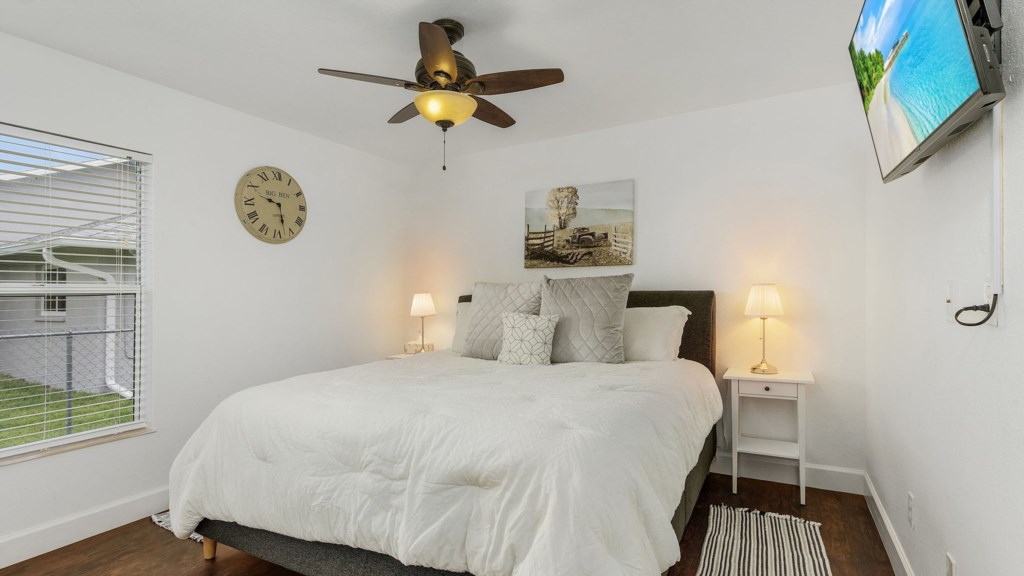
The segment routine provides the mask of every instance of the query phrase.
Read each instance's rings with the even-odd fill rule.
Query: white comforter
[[[545,576],[658,575],[679,559],[679,548],[670,521],[678,505],[688,470],[695,464],[706,435],[723,412],[719,392],[711,375],[702,365],[688,361],[612,364],[574,363],[549,366],[512,366],[439,352],[397,361],[385,361],[297,377],[245,390],[224,400],[192,436],[173,464],[170,481],[172,528],[178,538],[186,538],[202,518],[226,520],[303,539],[343,544],[388,554],[406,563],[485,576]]]

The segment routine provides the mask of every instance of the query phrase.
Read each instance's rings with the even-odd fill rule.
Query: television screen
[[[866,0],[849,47],[854,69],[883,179],[889,181],[912,170],[944,144],[945,138],[959,131],[955,124],[972,123],[981,114],[970,114],[975,109],[990,106],[1000,99],[991,100],[982,97],[992,91],[988,81],[983,87],[978,71],[979,41],[975,36],[976,29],[965,16],[966,8],[962,0]],[[992,59],[986,47],[985,57]],[[997,92],[1003,92],[1000,81]]]

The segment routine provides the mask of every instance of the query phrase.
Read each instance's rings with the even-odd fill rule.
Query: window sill
[[[48,456],[72,451],[93,446],[148,434],[157,431],[148,427],[142,427],[118,433],[111,434],[38,450],[4,457],[0,457],[0,467]]]

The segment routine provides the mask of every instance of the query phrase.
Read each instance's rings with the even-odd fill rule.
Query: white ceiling
[[[414,92],[320,75],[315,70],[325,67],[413,80],[418,53],[417,22],[449,17],[463,22],[467,36],[454,47],[473,61],[479,74],[516,69],[559,67],[565,71],[565,83],[532,91],[489,97],[518,121],[504,130],[473,120],[449,131],[449,155],[508,146],[846,82],[853,80],[846,50],[862,0],[474,0],[4,0],[0,30],[268,120],[400,162],[430,161],[439,157],[440,130],[417,117],[399,126],[385,123],[392,114],[410,102]]]

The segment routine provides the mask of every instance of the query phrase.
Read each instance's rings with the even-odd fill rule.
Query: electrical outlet
[[[991,283],[985,282],[983,286],[982,302],[990,304],[992,303],[993,288]],[[989,321],[985,324],[994,327],[999,327],[999,308],[997,304],[996,309]]]
[[[946,576],[957,576],[956,562],[951,553],[947,552],[946,557]]]
[[[914,495],[908,491],[907,494],[907,519],[908,523],[912,529],[916,528],[915,524],[914,515]]]

